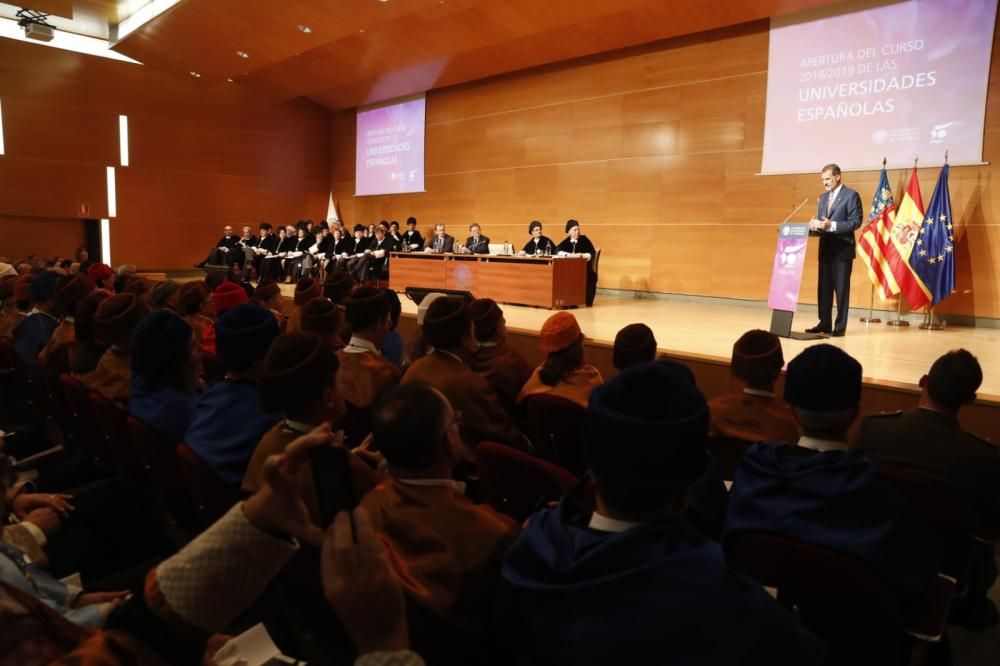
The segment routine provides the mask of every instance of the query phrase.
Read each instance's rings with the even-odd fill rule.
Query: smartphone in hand
[[[349,458],[351,453],[341,446],[324,445],[311,450],[311,464],[319,511],[319,517],[324,528],[330,525],[339,511],[351,511],[358,505],[358,494],[355,486]]]

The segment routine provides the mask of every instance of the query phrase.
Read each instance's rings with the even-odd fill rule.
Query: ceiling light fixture
[[[242,50],[238,50],[236,53],[238,56],[245,59],[250,57],[250,54],[247,52]]]
[[[300,32],[307,33],[307,34],[312,32],[312,28],[305,24],[301,24],[297,26]]]
[[[200,78],[201,76],[201,74],[195,71],[191,71],[190,74],[192,77],[196,78]]]
[[[226,81],[230,83],[234,83],[234,79],[232,78],[227,78]]]

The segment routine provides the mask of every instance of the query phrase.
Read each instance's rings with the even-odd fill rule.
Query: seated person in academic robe
[[[257,371],[272,342],[279,334],[278,326],[271,312],[253,304],[245,303],[227,311],[216,324],[216,344],[219,359],[225,369],[225,377],[213,383],[200,397],[184,439],[187,444],[223,482],[238,487],[243,479],[247,465],[260,438],[280,419],[279,415],[265,412],[258,403]]]
[[[397,220],[393,220],[389,223],[387,236],[399,249],[399,251],[403,251],[403,237],[400,231],[400,226]]]
[[[731,360],[731,374],[742,386],[740,392],[724,393],[709,400],[711,416],[710,435],[727,437],[752,442],[793,442],[798,440],[798,427],[789,405],[775,395],[774,388],[784,363],[780,339],[772,333],[758,329],[746,332],[734,343]]]
[[[189,424],[198,398],[201,369],[201,349],[194,338],[191,327],[175,313],[165,310],[156,310],[142,319],[133,332],[131,397],[128,404],[129,413],[142,421],[161,437],[164,443],[173,446],[181,442]]]
[[[285,276],[285,281],[288,283],[297,282],[305,273],[304,268],[308,265],[311,269],[311,259],[309,253],[309,249],[315,242],[314,237],[304,228],[299,228],[296,233],[296,242],[294,248],[286,254],[286,258],[283,261]]]
[[[597,281],[596,262],[596,251],[592,243],[587,236],[581,235],[579,225],[576,220],[571,219],[566,222],[566,231],[568,235],[556,248],[557,256],[570,256],[581,255],[586,259],[588,264],[586,274],[586,306],[592,306],[595,298]]]
[[[865,455],[877,460],[913,469],[929,477],[959,489],[970,497],[978,514],[995,528],[1000,522],[1000,452],[991,442],[961,428],[958,418],[962,406],[974,403],[982,378],[982,369],[976,357],[963,348],[943,354],[920,379],[921,394],[916,409],[871,415],[863,419],[855,446]],[[997,577],[994,543],[977,540],[974,546],[968,589],[964,599],[953,602],[952,618],[971,628],[983,628],[995,623],[997,614],[992,601],[985,596]]]
[[[380,277],[387,266],[390,252],[396,251],[397,247],[387,236],[383,227],[379,226],[375,229],[374,236],[369,239],[369,243],[364,252],[364,256],[350,270],[355,280],[360,283],[364,281],[369,272],[376,277]]]
[[[872,565],[903,605],[919,596],[936,574],[941,554],[909,511],[905,499],[879,477],[873,462],[847,446],[847,432],[857,416],[861,393],[862,367],[858,362],[836,346],[821,344],[808,347],[787,365],[783,398],[791,405],[801,433],[796,443],[778,444],[756,443],[746,451],[736,472],[730,496],[723,541],[745,532],[769,532],[826,547]]]
[[[272,225],[268,223],[261,223],[259,226],[259,240],[255,245],[246,249],[245,252],[247,260],[244,266],[244,275],[249,276],[252,271],[259,279],[261,271],[261,263],[265,257],[274,253],[278,246],[280,239],[273,231]]]
[[[401,303],[397,292],[393,289],[386,287],[384,291],[389,305],[389,330],[382,346],[382,356],[401,369],[403,366],[405,344],[397,329],[401,313]]]
[[[354,239],[340,227],[335,227],[331,233],[330,237],[332,241],[325,252],[322,264],[322,269],[327,273],[335,269],[339,260],[346,258],[351,249],[353,249]]]
[[[587,415],[585,449],[590,473],[596,487],[596,511],[569,495],[557,506],[535,512],[504,562],[494,624],[497,646],[544,664],[774,664],[801,665],[825,663],[825,646],[808,632],[757,583],[728,567],[719,545],[689,523],[684,515],[689,486],[704,473],[709,456],[707,449],[708,409],[688,369],[667,360],[629,368],[593,391]]]
[[[322,341],[334,351],[338,353],[345,345],[344,339],[345,321],[344,307],[336,304],[325,298],[319,297],[311,300],[303,306],[301,318],[301,332],[308,332],[318,335]]]
[[[348,250],[345,257],[336,263],[336,268],[343,270],[350,274],[356,281],[360,281],[357,277],[359,266],[366,262],[366,252],[375,240],[373,232],[371,233],[359,224],[354,226],[354,244],[348,246]]]
[[[254,248],[258,246],[260,241],[259,237],[253,235],[250,226],[242,226],[242,234],[237,243],[237,251],[233,255],[233,263],[242,268],[246,268],[248,262],[252,260]]]
[[[66,620],[82,627],[98,628],[104,625],[110,612],[126,598],[128,591],[84,593],[81,586],[70,581],[59,580],[37,564],[26,552],[0,539],[0,582],[36,599]],[[11,529],[0,527],[0,530]]]
[[[149,304],[153,309],[168,309],[176,313],[180,286],[175,280],[168,279],[154,285],[150,293]]]
[[[480,224],[474,223],[469,227],[470,235],[466,240],[464,245],[461,251],[474,254],[490,254],[489,245],[490,241],[489,237],[482,235]]]
[[[144,303],[148,305],[152,292],[152,284],[145,278],[138,276],[129,277],[124,287],[122,288],[121,293],[131,293],[135,295]]]
[[[463,359],[463,355],[473,348],[474,336],[466,305],[459,299],[442,297],[433,301],[427,310],[423,325],[423,339],[434,349],[412,364],[403,376],[402,383],[421,382],[442,392],[455,410],[462,414],[461,431],[463,440],[472,448],[466,451],[472,463],[471,451],[482,441],[490,441],[521,448],[525,448],[526,440],[500,402],[496,392],[483,376],[473,371]]]
[[[404,358],[404,370],[431,351],[429,343],[427,342],[423,333],[423,326],[426,316],[427,311],[432,303],[439,298],[443,298],[447,296],[439,292],[432,292],[425,295],[418,304],[416,317],[417,327],[413,335],[408,342],[405,349]]]
[[[434,224],[434,235],[428,240],[424,251],[438,253],[451,253],[454,249],[454,238],[445,232],[445,225],[441,223]]]
[[[60,318],[54,296],[60,275],[52,271],[41,271],[33,277],[30,284],[31,296],[34,306],[28,315],[13,331],[14,349],[25,363],[36,366],[37,358],[58,326]]]
[[[12,337],[13,330],[24,318],[23,314],[16,306],[16,288],[19,282],[19,277],[15,274],[8,274],[0,279],[0,337]],[[30,292],[25,294],[30,300]],[[22,292],[27,290],[22,288]]]
[[[292,441],[322,424],[336,422],[344,412],[343,400],[336,388],[339,365],[336,353],[315,334],[299,332],[283,334],[276,339],[261,364],[258,379],[259,402],[264,411],[285,416],[260,439],[252,455],[242,482],[242,490],[250,495],[263,487],[263,473],[265,461],[270,456],[282,453]],[[355,485],[360,496],[375,487],[384,477],[355,456],[350,454]],[[315,521],[319,522],[318,505],[311,474],[304,476],[300,490]]]
[[[94,285],[84,274],[75,276],[63,276],[59,279],[53,299],[55,307],[54,313],[61,318],[59,324],[38,356],[38,361],[53,377],[69,371],[66,351],[75,343],[75,312],[78,302],[94,291]]]
[[[274,280],[261,280],[258,284],[254,292],[254,296],[251,301],[270,311],[274,316],[280,328],[284,333],[286,327],[288,318],[284,312],[285,308],[284,298],[281,292],[280,286]]]
[[[537,255],[554,254],[556,245],[548,237],[543,235],[543,226],[541,222],[537,220],[533,220],[529,225],[529,233],[531,238],[524,246],[519,254],[532,256]]]
[[[272,252],[262,257],[258,279],[273,279],[281,282],[285,276],[284,268],[285,259],[290,252],[294,252],[298,243],[297,230],[292,225],[278,229],[278,243]]]
[[[620,371],[633,366],[654,361],[656,356],[657,348],[657,342],[652,331],[646,324],[634,323],[623,327],[616,335],[613,346],[612,365]]]
[[[74,327],[74,342],[64,347],[68,371],[77,376],[90,372],[96,368],[99,361],[107,349],[109,345],[95,335],[95,320],[97,311],[101,303],[110,296],[104,291],[96,289],[78,303],[75,310]]]
[[[100,632],[68,623],[35,595],[0,581],[0,625],[8,631],[0,635],[0,662],[26,664],[128,666],[132,664],[155,666],[209,663],[226,636],[211,634],[231,630],[237,616],[259,596],[280,570],[286,567],[303,544],[324,548],[316,571],[322,573],[318,591],[342,619],[346,639],[357,652],[356,666],[422,666],[425,662],[409,648],[408,628],[401,585],[389,568],[385,546],[377,538],[363,509],[340,513],[325,533],[302,509],[304,500],[296,491],[295,482],[308,463],[310,450],[331,440],[329,430],[318,429],[289,446],[285,453],[267,460],[264,489],[232,509],[204,533],[148,573],[144,587],[137,595],[120,600]]]
[[[353,282],[349,274],[343,271],[332,270],[328,272],[322,285],[322,296],[339,305],[343,306],[354,287]]]
[[[132,294],[117,294],[103,300],[98,307],[94,321],[95,335],[98,340],[109,345],[93,371],[79,376],[79,381],[89,389],[102,395],[126,411],[131,393],[131,355],[132,333],[137,324],[149,311],[148,307]]]
[[[242,253],[239,243],[239,237],[234,234],[232,226],[226,225],[224,228],[224,235],[220,238],[204,260],[194,266],[201,268],[207,264],[228,266],[237,262],[237,257],[242,262]]]
[[[424,239],[416,227],[418,221],[413,217],[409,217],[406,222],[407,229],[403,234],[403,241],[405,246],[410,250],[420,250],[424,245]]]
[[[92,264],[87,270],[87,276],[95,283],[95,288],[107,291],[109,295],[114,292],[114,280],[116,275],[113,269],[106,264]]]
[[[346,301],[346,317],[352,332],[349,343],[336,353],[341,364],[336,384],[339,392],[351,407],[367,411],[386,393],[400,383],[402,372],[398,367],[382,357],[380,349],[388,332],[388,303],[383,289],[372,287],[358,287]]]
[[[178,312],[191,326],[195,337],[199,344],[203,344],[203,335],[205,330],[214,326],[216,316],[213,295],[205,281],[197,280],[183,284],[179,290],[178,301]]]
[[[516,522],[484,505],[474,504],[464,496],[464,485],[451,479],[452,467],[463,457],[456,412],[442,393],[418,382],[395,388],[377,404],[373,425],[373,441],[387,461],[390,478],[363,497],[360,505],[367,510],[373,527],[388,548],[390,564],[401,580],[409,609],[411,636],[415,649],[432,663],[475,663],[489,649],[484,643],[490,621],[502,558],[520,530]]]
[[[247,292],[240,284],[227,280],[215,287],[212,296],[212,307],[215,312],[216,320],[229,310],[249,300]],[[209,354],[216,355],[216,341],[215,320],[202,329],[200,339],[200,344],[203,350]]]
[[[517,398],[519,404],[528,396],[544,394],[564,398],[586,409],[591,391],[604,381],[598,368],[585,363],[583,343],[584,337],[575,317],[569,312],[561,311],[549,317],[543,325],[540,335],[540,349],[548,355],[544,363],[536,368],[521,390]]]
[[[471,368],[476,372],[482,374],[497,393],[502,403],[509,413],[513,413],[519,393],[532,374],[533,368],[521,354],[508,346],[506,342],[507,336],[506,324],[502,310],[492,299],[477,299],[468,305],[469,315],[473,324],[476,341],[476,347],[465,356]]]
[[[322,295],[322,284],[318,279],[306,277],[299,280],[296,285],[291,308],[287,308],[288,316],[288,320],[286,326],[286,332],[298,332],[301,328],[302,307],[311,300]]]

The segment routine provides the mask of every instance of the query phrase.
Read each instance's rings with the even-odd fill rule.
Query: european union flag
[[[909,263],[929,298],[932,307],[950,295],[955,285],[955,268],[953,222],[948,183],[949,167],[946,163],[942,170],[919,231],[918,237],[909,259]]]

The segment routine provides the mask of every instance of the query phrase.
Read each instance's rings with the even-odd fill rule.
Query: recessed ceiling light
[[[299,30],[304,33],[311,33],[312,29],[307,25],[301,24],[297,26]]]
[[[234,79],[232,78],[227,78],[226,81],[230,83],[234,83]]]
[[[249,53],[247,52],[242,50],[238,50],[236,53],[238,56],[245,59],[250,57]]]
[[[190,74],[192,77],[196,78],[200,78],[201,76],[201,74],[195,71],[191,71]]]
[[[363,28],[359,30],[359,33],[363,33],[365,32],[365,28],[364,30]]]
[[[389,1],[387,0],[379,0],[379,2],[385,3]]]

